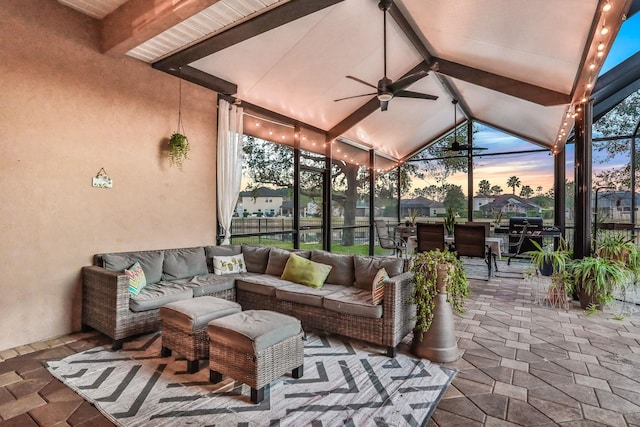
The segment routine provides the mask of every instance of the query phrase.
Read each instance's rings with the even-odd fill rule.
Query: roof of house
[[[259,187],[255,189],[247,191],[240,192],[240,197],[285,197],[287,194],[283,194],[288,190],[284,189],[274,189],[266,187]]]
[[[401,208],[410,208],[408,209],[417,208],[443,208],[444,206],[442,202],[431,200],[421,196],[413,199],[401,199],[400,204]]]

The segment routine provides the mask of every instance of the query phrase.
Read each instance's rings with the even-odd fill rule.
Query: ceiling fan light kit
[[[380,102],[381,111],[387,111],[389,101],[395,97],[399,97],[430,100],[437,100],[438,96],[423,93],[403,90],[428,74],[426,71],[420,71],[412,74],[393,82],[387,75],[387,40],[386,35],[387,31],[386,26],[387,11],[391,6],[392,0],[380,0],[378,7],[383,13],[383,41],[384,63],[384,75],[378,82],[377,87],[371,84],[354,76],[347,76],[345,77],[377,90],[375,93],[370,93],[335,99],[334,102],[361,97],[375,95]]]

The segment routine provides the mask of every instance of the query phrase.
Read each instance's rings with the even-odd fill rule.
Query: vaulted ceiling
[[[429,73],[405,89],[437,96],[437,100],[393,98],[384,112],[375,94],[337,102],[333,100],[377,91],[347,76],[353,76],[375,87],[384,74],[383,13],[374,0],[57,0],[102,21],[103,52],[113,55],[129,55],[160,69],[287,118],[327,132],[330,139],[340,137],[374,149],[394,159],[403,160],[453,128],[453,99],[458,99],[458,123],[469,118],[523,138],[553,151],[561,149],[572,126],[572,114],[577,105],[589,96],[599,70],[632,0],[557,0],[550,2],[523,0],[395,0],[389,9],[387,23],[387,77],[394,81],[412,72],[425,71]]]

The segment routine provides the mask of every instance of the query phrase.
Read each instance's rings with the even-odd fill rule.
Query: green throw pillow
[[[329,274],[332,268],[332,266],[315,262],[292,253],[289,257],[281,277],[282,279],[315,288],[321,288]]]

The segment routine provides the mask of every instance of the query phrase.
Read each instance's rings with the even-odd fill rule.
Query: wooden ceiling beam
[[[101,48],[103,52],[112,55],[122,55],[141,44],[219,1],[220,0],[129,0],[102,20],[101,31]]]
[[[176,68],[182,67],[202,58],[256,36],[338,3],[344,0],[292,0],[218,34],[202,41],[153,64],[154,68],[165,70],[171,67]]]
[[[571,102],[571,94],[565,94],[474,68],[436,57],[432,54],[421,38],[416,32],[403,12],[395,5],[388,11],[400,28],[426,62],[430,64],[431,69],[439,74],[461,80],[538,104],[547,106],[567,104]],[[441,79],[440,81],[451,96],[459,100],[463,111],[467,118],[471,118],[470,110],[453,86],[448,80]]]

